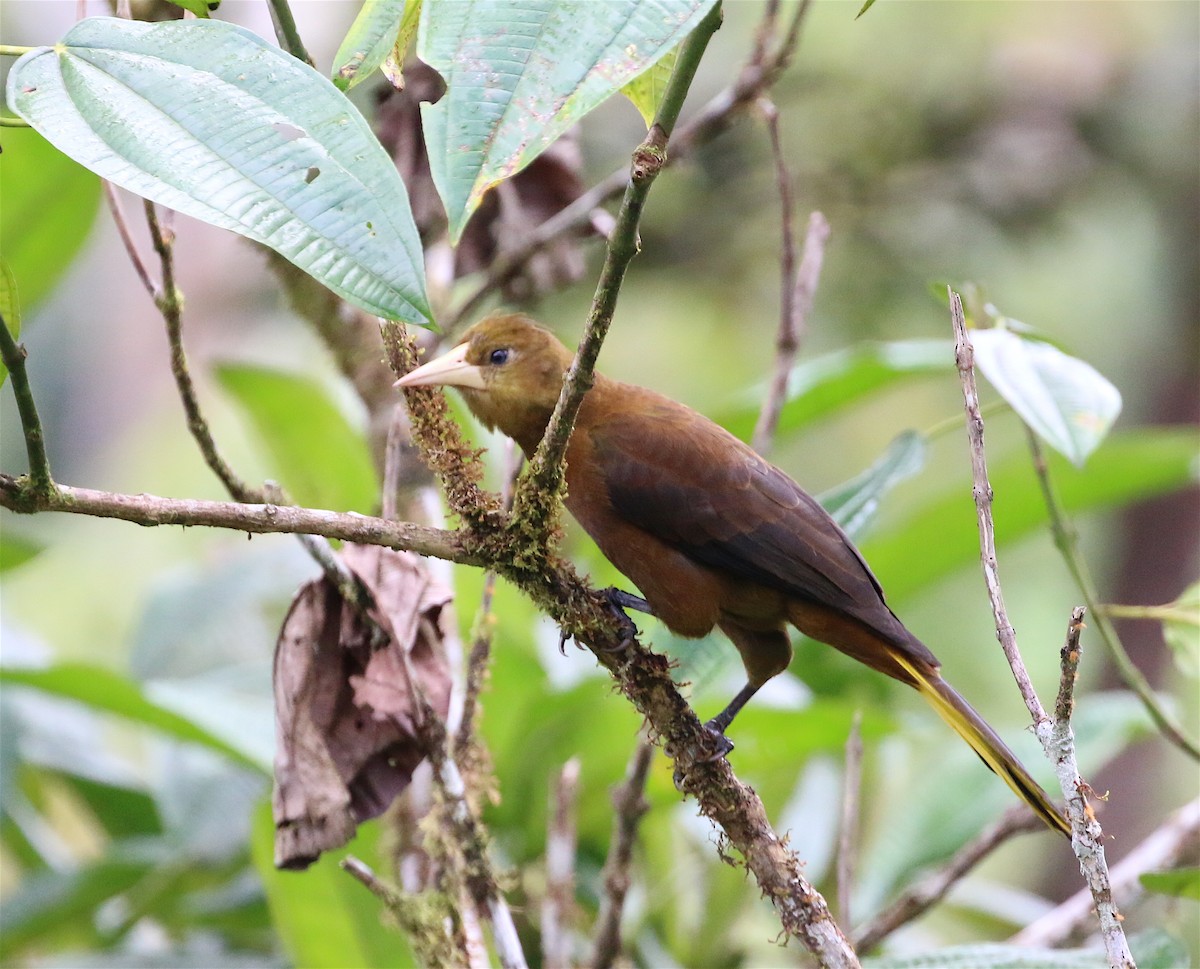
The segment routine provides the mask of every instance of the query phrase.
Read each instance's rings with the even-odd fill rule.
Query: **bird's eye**
[[[508,348],[500,348],[492,351],[489,356],[489,362],[493,365],[503,365],[508,361],[510,352]]]

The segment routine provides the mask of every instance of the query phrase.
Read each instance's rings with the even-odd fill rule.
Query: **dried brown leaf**
[[[277,748],[275,770],[276,865],[285,868],[304,868],[324,852],[348,842],[360,822],[379,815],[408,784],[424,754],[419,731],[420,709],[412,680],[438,716],[446,716],[451,679],[441,652],[443,609],[452,593],[433,579],[423,561],[414,554],[375,547],[346,545],[341,557],[373,597],[370,617],[384,634],[384,644],[372,647],[373,630],[343,599],[327,577],[310,582],[300,590],[283,624],[276,651],[275,680]]]

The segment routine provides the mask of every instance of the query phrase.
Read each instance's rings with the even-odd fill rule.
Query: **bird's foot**
[[[703,726],[705,738],[702,744],[705,749],[699,751],[693,761],[693,765],[704,765],[714,763],[726,757],[735,747],[734,743],[711,721]],[[682,793],[686,793],[685,781],[687,774],[677,761],[673,773],[674,786]]]
[[[718,722],[718,718],[713,718],[704,725],[704,729],[711,740],[712,751],[702,758],[702,762],[714,762],[728,755],[735,747],[734,742],[725,735],[723,726]]]
[[[624,610],[629,607],[652,615],[648,602],[643,599],[610,586],[602,593],[608,609],[621,625],[622,639],[616,647],[600,647],[602,652],[619,654],[624,652],[632,645],[639,631],[637,626]]]

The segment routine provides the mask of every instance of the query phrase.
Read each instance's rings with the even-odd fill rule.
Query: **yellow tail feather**
[[[916,688],[938,713],[976,752],[990,769],[995,773],[1052,828],[1070,837],[1071,831],[1068,821],[1043,789],[1036,783],[1003,741],[966,700],[938,675],[929,673],[906,661],[903,656],[893,654],[893,658],[912,676]]]

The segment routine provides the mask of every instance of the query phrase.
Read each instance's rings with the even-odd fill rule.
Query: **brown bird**
[[[938,713],[1049,826],[1070,835],[1067,821],[995,732],[941,676],[937,659],[888,609],[880,585],[856,548],[820,505],[794,481],[724,429],[694,411],[655,392],[598,375],[584,398],[566,455],[566,506],[611,562],[638,587],[653,614],[681,637],[702,637],[717,626],[739,650],[749,682],[708,726],[722,735],[737,713],[762,685],[789,666],[793,654],[787,624],[916,689]],[[473,325],[454,349],[402,377],[397,386],[446,385],[458,388],[476,418],[513,439],[531,457],[544,433],[574,355],[553,335],[523,315],[495,314]],[[617,599],[627,605],[639,601],[626,595]]]

